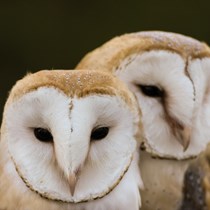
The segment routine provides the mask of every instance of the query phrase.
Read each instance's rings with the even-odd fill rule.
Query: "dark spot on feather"
[[[205,191],[203,187],[203,181],[202,183],[203,177],[202,171],[198,168],[198,167],[192,166],[188,168],[185,174],[184,181],[183,194],[183,198],[181,206],[179,210],[207,210],[207,207],[205,201]]]

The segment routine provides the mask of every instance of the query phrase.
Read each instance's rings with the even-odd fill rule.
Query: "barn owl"
[[[58,70],[50,71],[44,70],[36,73],[27,75],[14,86],[5,105],[1,130],[0,153],[0,209],[13,210],[99,210],[138,210],[140,206],[140,198],[139,189],[142,185],[141,177],[138,168],[138,146],[143,133],[140,119],[141,113],[135,97],[124,84],[110,74],[102,72]]]
[[[137,96],[142,112],[143,125],[146,137],[144,142],[141,146],[142,151],[140,161],[141,163],[140,168],[145,188],[142,192],[142,210],[170,210],[177,209],[180,203],[184,172],[192,159],[202,151],[210,140],[210,85],[209,81],[210,77],[210,49],[206,44],[192,38],[182,35],[173,33],[157,31],[149,31],[128,34],[117,37],[106,43],[92,52],[88,53],[81,61],[76,68],[81,70],[86,68],[111,72],[125,82],[129,88]]]

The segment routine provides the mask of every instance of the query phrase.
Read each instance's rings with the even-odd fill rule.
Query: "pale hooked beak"
[[[74,195],[74,194],[76,186],[78,179],[78,173],[71,173],[69,176],[69,181],[68,179],[69,182],[70,192],[73,197]]]
[[[191,131],[193,130],[189,127],[184,127],[184,128],[180,130],[181,129],[177,129],[175,132],[175,136],[176,136],[179,143],[183,146],[183,150],[186,151],[190,143],[191,135]]]

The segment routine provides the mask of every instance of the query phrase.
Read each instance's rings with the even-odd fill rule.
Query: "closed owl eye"
[[[42,128],[34,128],[34,134],[36,138],[40,141],[45,142],[51,142],[53,141],[53,137],[51,133],[46,129]]]
[[[91,136],[91,140],[101,140],[107,136],[109,132],[109,127],[97,127],[99,128],[94,128],[92,131]]]
[[[159,88],[159,87],[151,85],[137,85],[138,87],[144,95],[151,97],[163,97],[164,93],[164,91]]]

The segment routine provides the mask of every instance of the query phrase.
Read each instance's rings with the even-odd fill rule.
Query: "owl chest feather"
[[[190,163],[192,159],[177,161],[179,160],[161,159],[155,158],[146,152],[141,152],[141,162],[140,166],[142,178],[144,183],[144,189],[141,193],[142,201],[142,210],[172,210],[176,209],[180,205],[182,192],[182,186],[184,174],[187,167]]]

